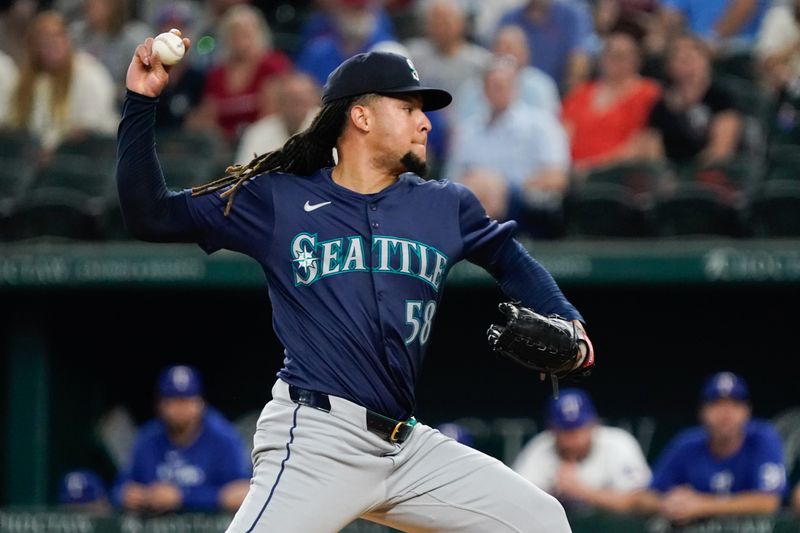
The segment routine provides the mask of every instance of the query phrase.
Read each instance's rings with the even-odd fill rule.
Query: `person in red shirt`
[[[225,51],[222,61],[211,69],[207,77],[202,103],[189,122],[194,129],[219,128],[225,137],[233,142],[244,128],[261,117],[260,95],[264,89],[264,85],[292,68],[291,62],[285,54],[271,48],[269,29],[264,18],[257,9],[247,5],[238,5],[229,9],[221,23],[221,36]]]
[[[631,34],[615,30],[606,40],[600,60],[600,75],[598,79],[581,84],[564,99],[562,119],[570,138],[573,165],[578,170],[587,170],[637,157],[638,134],[647,124],[649,113],[662,92],[657,82],[641,77],[638,73],[640,62],[640,49],[636,40]]]

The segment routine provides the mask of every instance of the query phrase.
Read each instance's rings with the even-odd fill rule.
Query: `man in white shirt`
[[[567,507],[590,506],[620,512],[629,510],[632,503],[631,494],[647,486],[652,475],[640,446],[633,436],[622,429],[601,425],[598,421],[597,413],[589,395],[581,389],[568,388],[561,391],[559,398],[551,401],[548,407],[548,421],[550,429],[542,432],[532,439],[521,451],[513,467],[516,472],[557,498]]]
[[[283,145],[289,137],[307,128],[318,111],[320,89],[313,78],[305,74],[297,72],[287,75],[279,81],[275,89],[274,104],[271,88],[266,88],[263,96],[265,101],[262,107],[266,109],[274,108],[275,112],[267,115],[246,128],[238,145],[235,161],[240,164],[248,163],[253,157],[276,149]]]

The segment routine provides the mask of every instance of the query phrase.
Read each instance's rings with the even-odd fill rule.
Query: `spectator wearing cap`
[[[158,379],[157,396],[158,419],[146,423],[140,430],[129,465],[119,476],[111,497],[115,505],[129,511],[159,514],[174,511],[217,511],[236,512],[248,489],[251,467],[238,432],[220,413],[204,404],[200,376],[194,368],[186,366],[174,366],[165,370]]]
[[[297,68],[315,78],[320,85],[324,85],[328,76],[338,65],[351,56],[368,51],[379,42],[395,40],[382,30],[378,22],[378,17],[374,8],[377,3],[373,0],[333,0],[333,11],[334,31],[330,34],[320,36],[308,42],[298,54],[296,61]]]
[[[699,417],[703,425],[680,432],[665,448],[655,466],[650,488],[637,495],[635,505],[641,511],[660,514],[676,524],[683,524],[707,517],[738,515],[761,515],[773,513],[778,509],[786,486],[786,478],[780,437],[774,428],[765,421],[751,419],[750,395],[745,380],[732,372],[720,372],[710,377],[702,387]]]
[[[96,514],[106,514],[110,512],[111,508],[108,500],[104,482],[97,473],[91,470],[74,470],[65,474],[60,483],[58,497],[59,502],[65,509]]]
[[[562,390],[558,398],[550,401],[547,416],[549,429],[538,434],[523,448],[512,468],[521,475],[558,499],[568,508],[574,509],[588,506],[616,511],[624,511],[630,507],[631,496],[638,490],[647,486],[651,473],[639,444],[631,434],[622,429],[600,424],[595,407],[589,395],[583,389],[567,388]]]

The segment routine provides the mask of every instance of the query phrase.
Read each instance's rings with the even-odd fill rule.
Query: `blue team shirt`
[[[414,405],[414,390],[448,271],[457,262],[465,258],[483,267],[491,264],[498,250],[511,240],[517,225],[489,220],[476,198],[463,186],[447,182],[425,181],[411,173],[401,175],[396,183],[375,194],[363,195],[340,186],[331,179],[331,168],[323,169],[309,177],[278,173],[259,176],[242,186],[229,217],[222,216],[226,201],[217,194],[187,198],[191,214],[202,235],[200,245],[209,253],[224,247],[254,257],[265,271],[273,313],[273,327],[285,350],[284,365],[278,376],[291,384],[345,398],[398,420],[411,415]],[[557,292],[535,306],[539,312],[578,319],[581,315]]]
[[[540,24],[533,23],[526,15],[527,5],[508,12],[500,19],[499,28],[514,25],[521,27],[526,34],[531,52],[531,65],[540,69],[550,76],[562,88],[570,55],[578,51],[586,51],[587,45],[591,40],[591,24],[587,14],[579,6],[563,1],[554,1],[550,6],[545,20]]]
[[[153,420],[146,423],[139,432],[128,468],[120,473],[111,496],[117,506],[121,505],[121,487],[127,482],[146,484],[160,481],[175,484],[180,488],[183,498],[182,510],[195,510],[212,511],[218,509],[219,489],[230,481],[250,478],[252,471],[247,452],[236,429],[218,412],[207,407],[203,419],[203,429],[195,441],[186,447],[177,447],[170,442],[164,423],[160,420]]]
[[[671,8],[679,12],[685,17],[686,21],[692,32],[705,38],[710,38],[717,23],[732,4],[729,0],[664,0],[663,4],[665,8]],[[758,0],[756,10],[750,18],[742,27],[737,36],[749,41],[755,39],[766,11],[770,5],[769,0]]]
[[[665,492],[677,486],[687,484],[701,492],[717,494],[727,494],[748,491],[783,493],[787,485],[780,437],[772,426],[764,421],[752,420],[747,424],[745,440],[739,451],[731,456],[721,459],[712,456],[708,444],[708,434],[704,427],[697,427],[686,430],[675,437],[667,446],[656,464],[650,487],[655,491]]]

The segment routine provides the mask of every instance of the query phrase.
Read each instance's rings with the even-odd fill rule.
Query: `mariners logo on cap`
[[[416,81],[420,81],[420,78],[416,68],[415,67],[411,60],[412,59],[406,58],[406,61],[410,69],[412,76]]]

